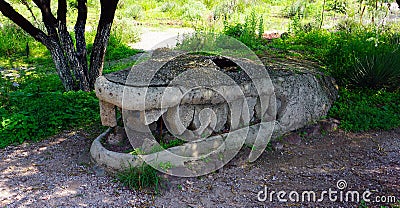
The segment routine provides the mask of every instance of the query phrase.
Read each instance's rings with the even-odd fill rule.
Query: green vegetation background
[[[337,0],[316,1],[306,0],[246,0],[242,1],[190,0],[169,1],[163,0],[121,0],[118,7],[107,51],[104,73],[108,73],[131,66],[134,62],[125,60],[139,51],[130,48],[129,44],[136,42],[139,36],[138,31],[142,27],[192,27],[199,31],[233,36],[243,42],[261,56],[293,57],[299,59],[308,59],[319,63],[322,71],[336,79],[340,88],[340,96],[328,115],[341,120],[341,128],[350,131],[365,131],[373,129],[381,129],[386,130],[400,126],[399,88],[400,78],[399,25],[381,22],[390,12],[386,4],[375,5],[375,1]],[[36,141],[69,129],[100,129],[98,101],[94,92],[64,92],[49,54],[46,49],[7,19],[0,15],[0,148],[26,141]],[[88,0],[89,10],[87,40],[89,50],[94,37],[100,4],[94,0]],[[262,33],[266,30],[287,31],[282,38],[271,40],[262,39]],[[75,1],[69,0],[68,20],[76,19]],[[29,14],[23,5],[19,5],[15,8],[23,14]],[[34,11],[40,23],[39,11]],[[27,43],[29,47],[29,56],[27,56]],[[38,22],[37,27],[43,27]],[[74,22],[70,22],[72,28]]]

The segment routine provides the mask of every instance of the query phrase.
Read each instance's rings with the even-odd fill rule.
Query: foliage
[[[207,9],[205,5],[200,1],[189,0],[189,2],[183,6],[181,17],[184,19],[191,21],[201,20],[204,16],[202,16],[206,13]]]
[[[153,188],[153,190],[157,193],[158,193],[162,180],[160,176],[158,175],[158,171],[149,165],[145,164],[145,163],[138,167],[131,167],[128,169],[119,173],[117,176],[120,182],[131,189],[135,189],[139,190],[147,188]]]
[[[33,38],[30,38],[28,34],[27,34],[21,29],[13,24],[8,24],[1,27],[0,28],[0,55],[3,56],[10,56],[15,54],[22,55],[26,55],[26,44],[33,40]]]
[[[262,48],[263,43],[262,35],[264,32],[263,22],[263,18],[262,16],[258,18],[257,18],[255,13],[253,11],[250,16],[247,16],[244,23],[237,23],[233,25],[229,25],[229,24],[225,22],[223,34],[233,37],[237,39],[252,49],[257,49]]]
[[[333,44],[329,47],[327,52],[324,56],[323,62],[328,66],[330,74],[335,77],[340,85],[345,86],[351,85],[353,87],[367,87],[380,89],[389,85],[395,84],[395,80],[399,78],[399,67],[395,64],[399,63],[398,50],[398,44],[392,44],[393,40],[393,36],[390,32],[386,33],[385,31],[379,30],[373,28],[368,30],[357,30],[350,33],[340,31],[334,34]],[[371,83],[363,83],[367,81],[371,81]]]
[[[346,13],[348,8],[348,4],[346,0],[327,0],[327,9],[328,11],[332,11],[344,14]]]
[[[274,40],[269,46],[280,49],[287,53],[294,53],[303,57],[316,61],[325,66],[325,72],[334,77],[340,86],[351,88],[357,88],[361,87],[368,88],[380,89],[384,88],[395,89],[399,87],[399,53],[399,37],[390,27],[380,28],[372,26],[366,28],[358,25],[351,24],[347,26],[343,26],[342,30],[332,32],[322,29],[318,29],[314,28],[308,31],[301,29],[297,30],[287,38]]]
[[[355,87],[359,87],[375,89],[387,88],[390,89],[400,89],[400,52],[398,49],[394,51],[385,51],[381,53],[376,53],[368,54],[366,57],[356,58],[356,62],[352,71],[349,78],[351,84]]]
[[[305,0],[297,0],[297,1],[290,5],[291,6],[286,7],[284,13],[285,17],[291,18],[296,17],[305,17],[307,14],[307,1]]]
[[[339,93],[340,96],[328,113],[330,117],[337,118],[341,121],[340,127],[345,130],[350,131],[365,131],[373,129],[379,129],[388,130],[400,126],[400,92],[389,92],[382,90],[378,91],[374,90],[353,90],[341,89]]]
[[[167,149],[173,147],[182,145],[182,144],[186,143],[186,141],[178,139],[174,139],[167,142],[164,142],[161,140],[160,144],[163,149]]]
[[[133,5],[129,5],[125,10],[125,15],[132,18],[136,20],[140,19],[143,15],[143,10],[142,6],[134,4]]]
[[[8,81],[1,77],[1,82],[5,83],[7,87],[3,87],[0,96],[2,106],[0,106],[0,149],[12,144],[21,143],[25,141],[36,141],[55,134],[65,129],[76,128],[91,124],[95,122],[99,122],[99,114],[98,101],[93,91],[89,93],[81,91],[73,92],[62,92],[62,86],[57,75],[33,75],[23,78],[26,80],[21,80],[20,86],[15,86]]]

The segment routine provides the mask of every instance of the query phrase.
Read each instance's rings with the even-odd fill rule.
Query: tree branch
[[[57,14],[57,18],[61,23],[66,24],[66,19],[67,5],[66,0],[58,0],[58,7]]]
[[[53,36],[57,35],[57,32],[55,28],[57,27],[58,23],[57,19],[54,16],[51,11],[50,2],[50,0],[33,0],[33,1],[41,11],[42,15],[42,18],[47,30],[49,36]]]
[[[87,53],[85,35],[85,27],[87,19],[87,4],[86,6],[87,1],[85,0],[78,0],[78,14],[76,23],[74,28],[75,34],[76,44],[77,54],[80,62],[82,63],[85,76],[88,77]]]
[[[109,38],[112,24],[117,6],[119,0],[100,0],[101,6],[101,13],[96,35],[94,42],[90,59],[90,68],[89,72],[90,78],[90,86],[93,88],[96,79],[102,74],[104,62],[104,59]]]
[[[0,0],[0,9],[1,13],[12,21],[20,27],[29,34],[36,40],[42,43],[47,46],[46,44],[46,40],[47,36],[44,32],[34,26],[25,18],[22,15],[15,11],[13,7],[4,0]]]
[[[24,6],[25,4],[25,6],[28,10],[33,18],[35,23],[38,24],[37,19],[32,10],[30,6],[29,7],[29,3],[25,0],[20,0],[20,1]]]

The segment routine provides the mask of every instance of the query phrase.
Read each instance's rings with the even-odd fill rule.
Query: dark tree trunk
[[[20,14],[8,3],[4,0],[0,0],[0,12],[19,26],[34,38],[46,46],[50,53],[54,62],[59,76],[66,90],[81,90],[88,91],[94,89],[94,83],[97,77],[102,74],[103,64],[106,48],[110,34],[111,28],[118,2],[118,0],[100,0],[101,4],[101,14],[90,60],[90,70],[88,70],[87,55],[85,36],[85,28],[87,17],[87,11],[86,0],[78,0],[78,16],[75,26],[76,48],[75,46],[69,32],[68,33],[66,22],[67,4],[66,0],[58,0],[57,19],[51,11],[50,0],[32,0],[40,10],[42,15],[42,19],[47,31],[47,34],[34,26]]]
[[[76,45],[77,53],[79,61],[83,64],[83,72],[86,77],[89,78],[88,70],[87,57],[86,43],[85,34],[85,28],[87,17],[87,4],[86,6],[87,1],[85,0],[78,0],[78,14],[77,21],[74,28],[75,32]]]
[[[106,49],[108,42],[110,34],[111,28],[118,2],[118,0],[100,0],[101,4],[101,14],[97,30],[90,59],[90,87],[94,89],[94,84],[97,78],[102,74]]]

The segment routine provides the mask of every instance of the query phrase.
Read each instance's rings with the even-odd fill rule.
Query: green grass
[[[0,149],[12,144],[18,144],[27,141],[37,141],[55,134],[67,129],[79,128],[99,122],[99,113],[98,100],[93,92],[89,93],[80,91],[76,92],[63,92],[61,83],[57,75],[53,74],[34,74],[26,75],[13,81],[18,81],[19,87],[14,86],[9,80],[1,79],[0,96],[1,105],[0,110]]]
[[[399,90],[398,59],[399,27],[394,25],[383,26],[359,24],[357,10],[360,5],[354,0],[348,1],[348,5],[341,1],[327,0],[325,19],[346,15],[351,17],[339,23],[335,30],[319,29],[322,6],[321,1],[299,0],[297,4],[290,0],[279,1],[273,0],[257,0],[247,1],[185,0],[170,1],[166,0],[126,0],[119,3],[105,59],[104,73],[108,73],[132,66],[135,60],[117,61],[135,55],[138,51],[126,46],[138,40],[138,29],[134,21],[139,21],[146,25],[168,25],[189,26],[207,31],[220,32],[238,39],[254,50],[275,53],[281,53],[285,56],[294,56],[319,62],[323,67],[324,72],[334,77],[341,87],[340,96],[328,115],[342,120],[341,128],[350,131],[363,131],[373,129],[390,129],[399,126]],[[36,141],[55,134],[65,129],[78,128],[99,123],[98,101],[93,92],[64,92],[55,70],[49,53],[44,46],[36,42],[23,31],[0,15],[0,71],[7,69],[12,76],[8,77],[0,76],[0,148],[26,141]],[[87,32],[87,41],[89,49],[94,38],[99,8],[99,1],[89,0],[88,27],[92,27],[92,32]],[[279,29],[286,29],[286,22],[290,22],[290,33],[287,38],[273,40],[270,44],[258,37],[264,30]],[[363,1],[362,6],[366,6],[365,19],[370,20],[374,12],[372,7]],[[364,77],[358,76],[364,67],[369,69]],[[69,19],[76,19],[76,13],[69,12]],[[218,41],[210,41],[210,47],[214,49]],[[18,5],[18,11],[27,12],[24,6]],[[164,144],[166,148],[177,144]],[[29,56],[27,56],[27,42],[29,46]],[[374,67],[365,67],[371,64],[373,59]],[[74,1],[69,1],[69,6],[73,6]],[[373,77],[376,82],[365,78]],[[38,14],[38,10],[34,8],[34,13]],[[387,68],[396,69],[388,72]],[[396,64],[390,61],[396,59]]]
[[[117,174],[117,177],[120,182],[126,186],[131,189],[139,190],[148,189],[153,189],[154,193],[158,193],[161,186],[162,179],[159,175],[158,171],[149,165],[145,164],[140,165],[142,166],[136,167],[131,167],[128,169]]]
[[[329,112],[329,116],[341,120],[340,128],[349,131],[363,131],[380,129],[383,130],[389,130],[400,126],[400,92],[387,92],[383,90],[351,90],[341,89],[339,95],[339,97]]]
[[[0,28],[0,39],[0,114],[0,149],[12,144],[19,144],[25,141],[38,141],[58,133],[64,130],[90,127],[91,125],[100,123],[98,100],[94,92],[65,92],[61,82],[57,74],[50,55],[46,48],[39,43],[32,40],[27,34],[23,32],[14,25],[10,24]],[[138,53],[138,51],[128,47],[119,33],[114,31],[111,35],[106,54],[106,61],[104,69],[104,73],[108,73],[126,68],[132,66],[136,61],[128,59],[122,62],[117,60],[127,58]],[[29,41],[30,53],[28,57],[25,54],[26,41]],[[93,34],[88,33],[88,42],[92,41]]]

